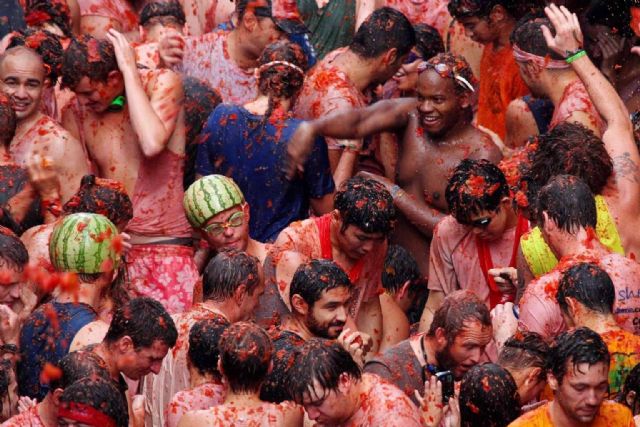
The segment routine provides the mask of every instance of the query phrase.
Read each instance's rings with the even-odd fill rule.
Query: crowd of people
[[[7,0],[0,0],[0,426],[189,427],[193,426],[496,427],[640,427],[640,108],[640,3],[634,0]]]

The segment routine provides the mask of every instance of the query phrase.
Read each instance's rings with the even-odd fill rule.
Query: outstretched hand
[[[566,58],[579,49],[583,47],[583,36],[577,15],[571,12],[564,6],[559,7],[554,4],[545,8],[545,12],[554,27],[556,34],[553,36],[550,29],[543,25],[541,28],[547,44],[550,49],[562,56]]]

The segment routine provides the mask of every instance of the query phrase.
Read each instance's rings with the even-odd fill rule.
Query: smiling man
[[[498,167],[485,160],[464,160],[458,165],[449,181],[445,194],[451,214],[439,223],[434,232],[434,237],[431,244],[428,287],[430,292],[421,320],[420,330],[426,330],[429,326],[434,313],[440,306],[444,297],[457,289],[468,289],[472,291],[491,308],[498,304],[512,299],[515,295],[503,295],[489,271],[495,266],[500,267],[510,266],[515,268],[517,251],[521,235],[528,230],[528,220],[516,214],[513,209],[508,186],[504,175]]]

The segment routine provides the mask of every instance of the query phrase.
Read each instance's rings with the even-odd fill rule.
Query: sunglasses
[[[481,218],[470,222],[470,225],[474,228],[479,228],[483,229],[488,227],[492,221],[493,218],[489,217],[484,217],[486,218]]]
[[[214,235],[219,235],[223,233],[227,228],[233,228],[241,226],[244,224],[244,215],[245,215],[243,211],[238,211],[233,214],[229,217],[227,221],[221,222],[214,222],[205,227],[204,230],[206,233]]]
[[[411,64],[416,61],[422,58],[416,53],[412,51],[410,51],[406,59],[404,60],[403,65],[406,65]]]
[[[438,73],[442,78],[451,78],[455,80],[459,85],[472,92],[475,92],[475,89],[471,83],[467,79],[460,75],[456,69],[451,67],[447,63],[441,62],[434,64],[429,62],[425,62],[419,65],[418,72],[421,73],[428,69],[432,69]]]

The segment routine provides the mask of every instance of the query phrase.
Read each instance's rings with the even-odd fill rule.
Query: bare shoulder
[[[109,324],[101,320],[96,320],[96,321],[89,323],[80,329],[73,339],[69,352],[80,350],[88,345],[100,343],[102,341],[108,330]]]
[[[497,164],[503,156],[499,146],[503,144],[498,135],[492,134],[484,129],[480,129],[474,126],[469,125],[465,133],[464,140],[471,148],[469,158],[476,159],[486,159]]]

